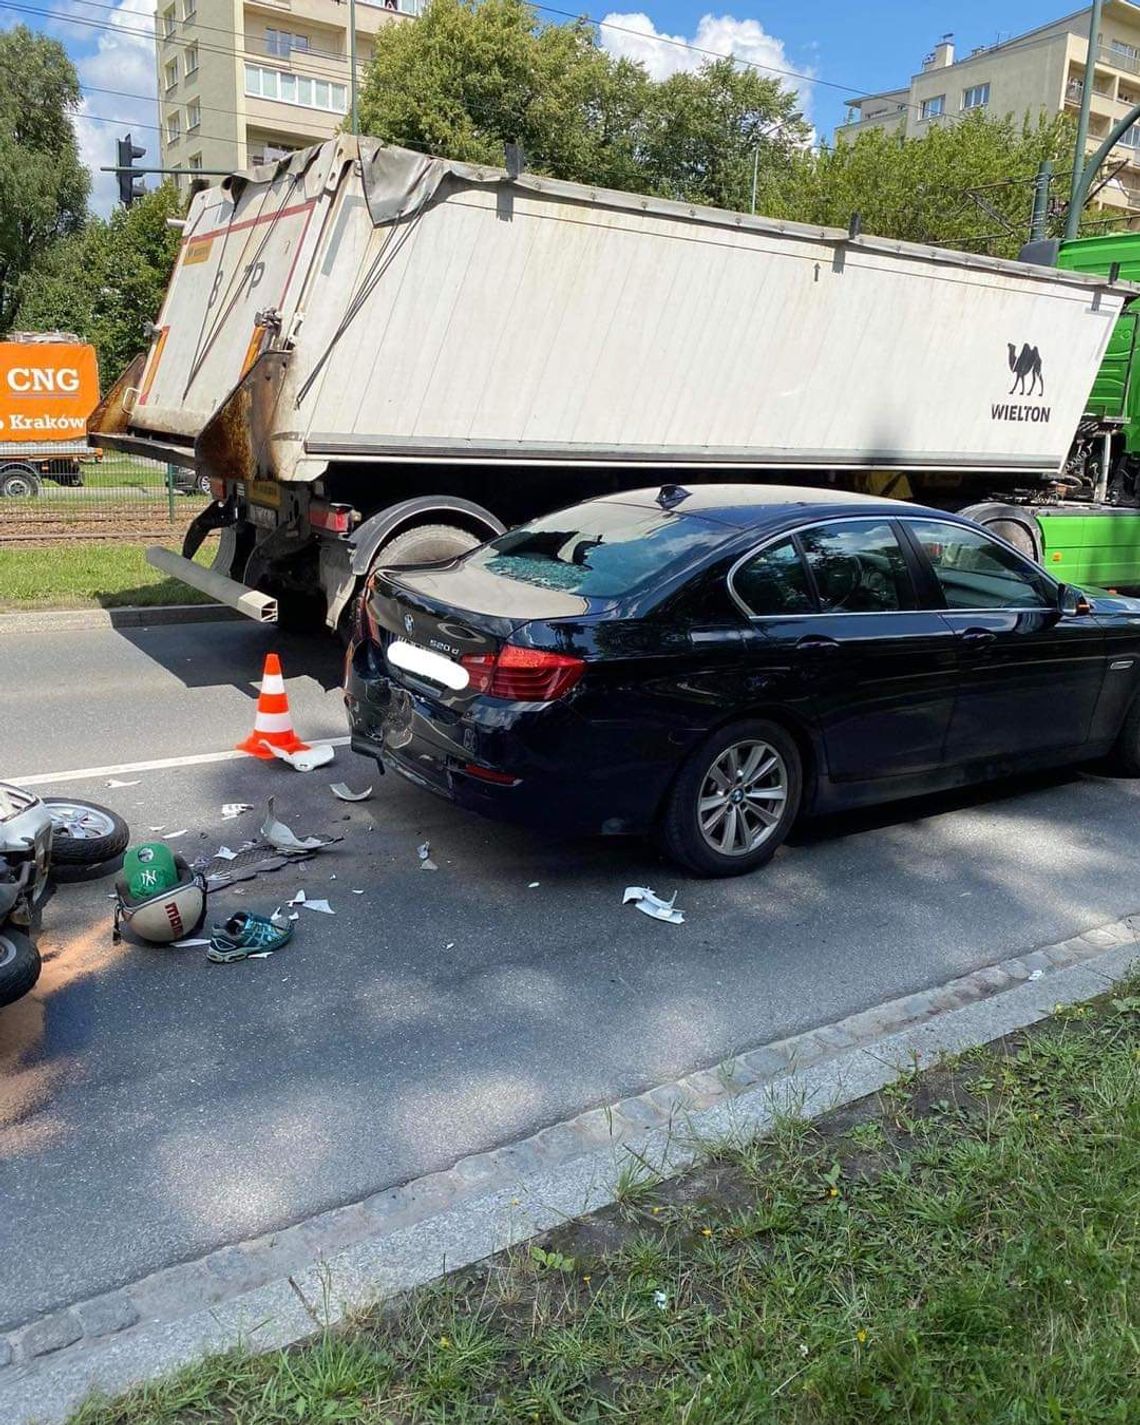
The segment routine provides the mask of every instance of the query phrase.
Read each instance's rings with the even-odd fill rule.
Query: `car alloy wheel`
[[[770,837],[780,823],[788,795],[788,769],[780,752],[765,740],[747,739],[732,745],[720,753],[708,768],[700,790],[698,808],[698,822],[703,840],[719,855],[738,857],[750,855]]]
[[[804,782],[802,758],[794,737],[780,723],[759,717],[739,721],[711,732],[683,763],[659,813],[656,836],[665,854],[697,875],[717,877],[736,876],[750,872],[771,859],[786,838],[800,812]]]

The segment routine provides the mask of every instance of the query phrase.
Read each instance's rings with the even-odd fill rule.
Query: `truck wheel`
[[[29,498],[38,496],[41,491],[41,481],[33,467],[26,464],[8,464],[0,468],[0,496],[11,498]]]
[[[0,1007],[10,1004],[30,991],[38,979],[41,969],[41,958],[35,945],[25,934],[11,927],[0,929]]]
[[[54,863],[72,866],[90,866],[99,865],[116,857],[126,849],[129,839],[129,829],[126,822],[114,812],[97,804],[61,798],[43,798],[44,804],[52,819],[52,859]]]
[[[394,568],[450,560],[476,547],[481,541],[477,535],[456,526],[440,524],[428,524],[408,529],[397,535],[378,551],[373,561],[373,568]]]
[[[961,509],[960,514],[980,524],[1010,544],[1027,558],[1041,564],[1043,553],[1042,542],[1033,507],[1007,505],[996,502],[985,502]]]

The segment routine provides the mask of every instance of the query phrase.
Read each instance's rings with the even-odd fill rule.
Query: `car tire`
[[[10,1004],[29,992],[38,980],[41,970],[41,957],[36,947],[27,935],[11,927],[0,928],[0,1007]]]
[[[1140,777],[1140,693],[1134,699],[1107,759],[1108,770],[1116,775],[1126,777]]]
[[[52,848],[52,862],[62,866],[96,866],[110,861],[126,850],[130,835],[127,823],[113,811],[98,804],[66,798],[44,798],[44,804],[53,819]]]
[[[669,794],[659,824],[659,843],[666,854],[685,868],[703,877],[726,877],[749,873],[769,861],[787,836],[801,808],[803,781],[802,759],[794,738],[780,724],[764,719],[751,719],[730,724],[710,735],[685,761]],[[754,753],[760,758],[756,770],[764,769],[770,754],[776,758],[771,770],[755,777],[755,792],[747,794],[749,765]],[[718,820],[719,805],[701,807],[717,796],[724,782],[724,816]],[[739,771],[736,780],[729,775],[734,764]]]
[[[8,464],[0,468],[0,497],[15,498],[35,498],[41,493],[42,483],[38,474],[29,464]]]

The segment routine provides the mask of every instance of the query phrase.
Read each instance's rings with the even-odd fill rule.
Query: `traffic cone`
[[[273,753],[264,744],[268,744],[290,753],[309,750],[307,745],[296,736],[293,727],[279,659],[275,653],[266,656],[255,716],[254,729],[250,737],[236,745],[237,750],[264,760],[273,760]]]

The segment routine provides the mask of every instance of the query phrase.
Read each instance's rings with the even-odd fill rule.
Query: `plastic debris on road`
[[[234,852],[228,846],[221,846],[216,853],[216,858],[228,861],[236,859],[238,853]]]
[[[288,903],[289,906],[297,906],[306,902],[306,894],[303,889],[299,889],[293,897]]]
[[[293,752],[273,745],[262,738],[261,745],[266,748],[277,758],[284,761],[300,772],[310,772],[333,761],[335,755],[333,747],[327,744],[319,744]]]
[[[253,805],[242,803],[228,803],[222,805],[222,815],[224,819],[232,819],[249,811],[253,810]]]
[[[184,828],[177,831],[168,833],[164,833],[163,839],[168,840],[174,839],[186,835],[188,828]]]
[[[320,913],[334,915],[335,913],[327,899],[312,899],[301,902],[303,908]]]
[[[417,848],[417,853],[420,863],[420,869],[423,871],[437,871],[439,866],[431,859],[430,852],[430,842],[426,841]]]
[[[140,785],[141,779],[130,780],[110,779],[104,784],[109,788],[125,788]]]
[[[348,802],[361,802],[371,798],[374,788],[370,785],[360,792],[353,792],[344,782],[335,784],[330,784],[330,790],[340,800]]]
[[[541,883],[537,881],[529,883],[528,889],[532,889],[539,888]]]
[[[261,835],[273,848],[286,853],[314,851],[341,839],[337,837],[321,837],[309,836],[301,839],[286,825],[277,819],[275,811],[275,799],[271,796],[268,800],[267,814],[261,828]]]
[[[675,908],[676,894],[668,901],[664,901],[649,888],[632,886],[626,888],[623,897],[623,904],[633,903],[643,913],[652,918],[674,924],[681,924],[685,921],[682,912]]]
[[[191,948],[209,945],[210,941],[206,939],[191,938],[172,942],[173,948]]]

